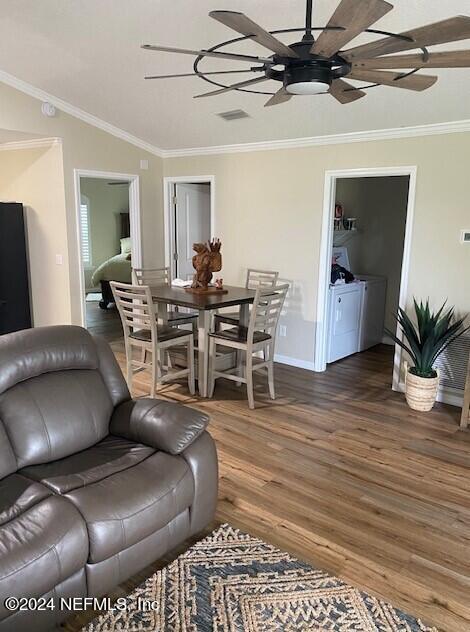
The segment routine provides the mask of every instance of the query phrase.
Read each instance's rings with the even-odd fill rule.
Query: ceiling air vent
[[[217,117],[218,116],[227,121],[231,121],[245,118],[249,118],[249,114],[246,112],[240,109],[238,109],[217,114]]]

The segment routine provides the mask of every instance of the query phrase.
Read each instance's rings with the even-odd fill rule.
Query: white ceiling
[[[212,98],[193,100],[193,95],[210,90],[211,86],[197,77],[158,81],[144,81],[144,75],[191,72],[193,57],[140,50],[142,42],[190,48],[206,48],[237,35],[206,15],[212,9],[228,9],[243,12],[268,30],[301,27],[304,21],[305,0],[2,0],[0,14],[0,69],[52,94],[162,149],[174,149],[305,137],[456,121],[470,118],[470,69],[426,71],[440,75],[438,83],[428,91],[419,93],[385,87],[371,89],[367,97],[349,105],[341,105],[328,96],[294,98],[287,104],[264,109],[267,96],[231,93]],[[464,0],[395,0],[395,9],[377,23],[375,27],[398,32],[456,15],[470,13],[470,1]],[[316,0],[314,24],[324,25],[340,0]],[[214,114],[239,108],[246,110],[252,118],[226,123]],[[205,59],[202,66],[208,70],[244,68],[245,63]],[[264,49],[252,42],[231,47],[232,51],[265,54]],[[437,47],[444,49],[470,48],[470,42]],[[278,89],[278,83],[262,83],[260,89]],[[251,75],[233,75],[234,83]],[[362,35],[354,44],[365,40]]]

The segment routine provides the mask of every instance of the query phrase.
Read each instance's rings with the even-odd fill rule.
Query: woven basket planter
[[[409,372],[408,368],[406,369],[405,388],[406,400],[411,409],[422,412],[427,412],[432,409],[436,401],[439,383],[439,374],[434,378],[425,378],[417,376]]]

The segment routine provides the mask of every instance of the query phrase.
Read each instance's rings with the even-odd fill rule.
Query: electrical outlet
[[[56,254],[55,257],[56,265],[63,265],[63,258],[62,254]]]
[[[470,244],[470,229],[466,230],[462,230],[461,233],[461,243],[466,244]]]
[[[287,327],[284,325],[280,325],[279,330],[279,335],[282,337],[286,337],[287,335]]]

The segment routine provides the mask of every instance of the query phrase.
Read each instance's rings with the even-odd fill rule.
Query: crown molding
[[[0,151],[14,150],[33,149],[41,148],[45,147],[49,147],[62,144],[61,138],[50,137],[52,138],[40,138],[28,139],[17,141],[13,141],[2,143],[0,143]]]
[[[117,127],[73,105],[26,82],[4,71],[0,70],[0,82],[4,83],[28,95],[41,101],[50,103],[60,110],[82,121],[103,131],[150,153],[159,157],[163,157],[163,153],[161,149]]]
[[[466,120],[409,127],[368,131],[322,136],[239,144],[162,151],[162,157],[166,159],[171,158],[252,152],[286,149],[292,149],[309,147],[385,140],[400,139],[446,134],[470,132],[470,119]]]
[[[156,156],[166,159],[171,158],[266,151],[363,142],[410,138],[446,134],[470,132],[470,119],[458,121],[389,129],[356,132],[323,136],[310,137],[227,145],[194,148],[172,149],[162,149],[143,140],[81,109],[22,80],[0,69],[0,81],[34,98],[51,103],[60,110],[84,122]],[[8,144],[13,148],[11,143],[4,143],[3,148]],[[42,142],[48,139],[37,139]]]

